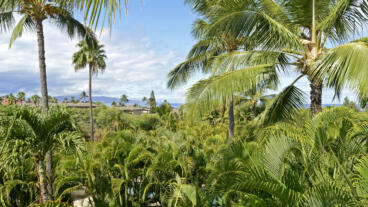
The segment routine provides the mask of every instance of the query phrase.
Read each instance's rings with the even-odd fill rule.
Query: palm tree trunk
[[[43,162],[44,159],[37,157],[39,156],[34,156],[36,169],[37,173],[38,182],[40,191],[40,203],[42,203],[50,200],[50,198],[47,189],[47,184],[46,180],[45,168]]]
[[[316,114],[322,111],[322,87],[323,89],[322,83],[314,82],[316,81],[311,80],[311,84],[310,85],[311,89],[310,94],[311,106],[311,110],[312,114]]]
[[[221,109],[221,123],[224,123],[224,119],[226,110],[226,103],[223,103]]]
[[[256,104],[252,104],[252,111],[255,118],[257,115],[257,113]]]
[[[228,111],[229,119],[229,126],[228,131],[229,137],[231,140],[234,136],[234,103],[232,98],[229,105],[229,113]]]
[[[48,104],[48,100],[47,81],[46,71],[45,52],[44,37],[42,20],[37,20],[35,21],[36,25],[37,35],[38,44],[39,62],[40,76],[41,84],[42,104],[42,108],[44,112],[47,112],[49,108]]]
[[[45,54],[45,50],[44,37],[42,20],[36,19],[35,21],[37,34],[38,48],[39,58],[40,80],[41,84],[42,104],[42,108],[43,112],[47,112],[49,108],[48,101],[47,79],[46,70]],[[47,189],[49,194],[52,195],[52,181],[53,177],[52,166],[52,152],[51,150],[46,153],[46,169],[48,180]]]
[[[90,115],[90,124],[91,136],[91,140],[94,141],[94,133],[93,118],[92,101],[92,67],[93,66],[89,65],[89,99]]]

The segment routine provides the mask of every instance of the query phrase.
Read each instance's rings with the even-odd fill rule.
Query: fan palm
[[[360,39],[349,44],[330,49],[327,45],[346,41],[361,27],[361,23],[367,22],[367,2],[358,0],[340,0],[336,1],[318,0],[302,0],[292,1],[284,0],[280,1],[264,0],[259,1],[251,0],[239,2],[235,0],[219,1],[210,4],[205,0],[187,0],[192,4],[195,11],[205,15],[209,20],[210,25],[206,32],[209,36],[227,32],[237,37],[247,38],[253,48],[247,51],[226,54],[222,61],[229,61],[235,64],[248,64],[252,62],[259,64],[283,65],[282,69],[295,69],[303,76],[307,76],[310,82],[311,92],[310,90],[311,109],[314,114],[321,111],[322,95],[322,83],[316,75],[321,73],[325,74],[329,71],[327,86],[332,86],[339,92],[345,83],[342,79],[349,80],[357,76],[349,76],[344,72],[354,67],[354,71],[359,71],[358,64],[345,64],[344,60],[352,61],[347,50],[360,47],[366,39]],[[282,94],[275,99],[288,98],[290,101],[275,101],[272,103],[286,103],[292,107],[283,109],[278,107],[281,111],[268,110],[269,113],[278,113],[282,116],[296,107],[303,106],[300,90],[293,85],[301,78],[299,76],[294,83],[284,90]],[[285,60],[268,61],[270,55],[285,56]],[[360,80],[364,79],[361,73]],[[327,66],[332,66],[333,71]]]
[[[75,70],[77,71],[84,68],[88,65],[89,69],[89,92],[88,97],[89,95],[90,115],[90,124],[91,136],[91,140],[94,141],[94,133],[93,120],[92,97],[92,76],[104,71],[106,67],[106,62],[105,62],[107,58],[103,49],[103,45],[100,45],[96,40],[86,39],[78,43],[77,46],[79,49],[73,56],[72,61],[74,65]]]

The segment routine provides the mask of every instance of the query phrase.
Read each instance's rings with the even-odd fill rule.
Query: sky
[[[106,54],[108,58],[106,70],[93,79],[93,95],[98,96],[120,97],[123,93],[127,95],[129,99],[142,99],[142,97],[150,95],[151,90],[155,90],[155,96],[159,101],[166,100],[175,103],[185,103],[185,90],[193,83],[203,77],[197,74],[188,84],[173,91],[166,88],[167,76],[168,72],[178,64],[185,59],[187,53],[196,41],[191,35],[192,24],[197,17],[184,2],[184,0],[145,0],[141,2],[137,0],[132,0],[128,15],[115,23],[111,31],[104,30],[99,36],[101,43],[105,45]],[[35,94],[40,94],[40,87],[36,33],[26,33],[14,43],[12,47],[8,49],[10,34],[3,33],[0,37],[0,95],[24,91],[29,97]],[[51,24],[46,22],[44,27],[48,89],[51,96],[77,95],[84,91],[88,91],[88,69],[75,72],[71,63],[72,54],[77,51],[76,45],[79,39],[69,39],[67,35]],[[296,75],[292,73],[288,75],[283,74],[281,79],[280,90],[295,79]],[[328,104],[332,103],[333,92],[326,89],[323,93],[323,103]],[[309,86],[308,80],[302,78],[297,84],[308,96]],[[346,89],[341,97],[349,96],[350,100],[354,98],[353,94]],[[337,99],[333,103],[338,103]]]

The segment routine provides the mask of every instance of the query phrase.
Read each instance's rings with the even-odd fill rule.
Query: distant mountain
[[[114,100],[117,104],[119,102],[120,98],[111,97],[103,96],[93,96],[93,101],[96,102],[100,102],[108,106],[111,106],[111,104]],[[74,96],[75,100],[77,100],[81,97],[78,95],[71,95],[67,96],[57,96],[55,97],[59,100],[57,101],[62,101],[66,98],[70,101],[72,96]],[[140,100],[138,100],[132,99],[134,100],[129,100],[129,102],[125,105],[132,105],[137,104],[143,106],[147,106],[145,105],[147,104]],[[179,103],[171,103],[169,102],[173,108],[178,108],[183,104]],[[158,102],[158,106],[159,105],[163,102]],[[85,101],[88,101],[88,98],[86,98]]]

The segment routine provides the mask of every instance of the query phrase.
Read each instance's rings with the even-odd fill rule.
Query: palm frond
[[[209,34],[214,35],[225,32],[232,34],[236,37],[243,37],[250,38],[252,43],[256,45],[261,48],[273,49],[282,48],[292,48],[297,49],[302,47],[298,37],[291,28],[289,28],[285,25],[279,22],[262,11],[245,10],[243,11],[238,11],[221,14],[217,17],[215,19],[209,28]]]
[[[263,163],[265,167],[271,175],[275,177],[276,179],[281,180],[284,174],[284,165],[285,157],[288,156],[288,153],[295,148],[297,148],[298,144],[293,140],[285,137],[270,137],[268,141],[265,146],[264,151]]]
[[[121,7],[125,8],[126,15],[130,6],[130,0],[72,0],[75,7],[80,10],[84,14],[84,18],[90,27],[95,26],[96,29],[98,25],[104,26],[106,22],[110,28],[115,21],[117,17],[121,18]]]
[[[354,34],[358,29],[363,24],[367,21],[367,14],[363,9],[368,7],[367,2],[363,1],[349,0],[339,0],[341,1],[331,2],[331,9],[329,9],[328,15],[321,21],[317,25],[317,29],[326,32],[330,37],[332,39],[339,42],[343,42],[348,38],[350,34]]]
[[[340,94],[343,88],[346,87],[350,88],[363,95],[368,94],[367,90],[368,86],[367,71],[368,59],[366,58],[368,54],[368,42],[367,38],[363,38],[356,41],[345,44],[329,50],[329,51],[320,58],[318,60],[313,66],[311,72],[311,76],[324,82],[327,87],[335,88],[335,94],[339,97]]]
[[[276,83],[278,82],[277,76],[273,66],[273,64],[268,64],[264,65],[259,65],[225,73],[202,80],[198,82],[189,89],[187,93],[187,103],[191,105],[191,108],[198,110],[200,109],[204,111],[212,110],[220,104],[222,104],[231,100],[234,94],[244,92],[255,86],[260,82],[266,80],[266,79]]]
[[[12,32],[12,33],[9,44],[9,48],[11,47],[14,41],[18,38],[22,36],[24,30],[33,31],[35,27],[33,20],[28,15],[24,15],[19,21],[17,25],[14,28]]]
[[[1,13],[0,14],[0,32],[6,32],[10,30],[13,26],[13,25],[15,22],[14,15],[13,17],[13,12],[3,12]]]
[[[169,72],[168,77],[167,87],[173,89],[178,86],[184,83],[186,83],[193,73],[197,72],[198,71],[206,72],[209,70],[208,67],[211,64],[209,63],[217,53],[217,51],[208,51],[203,54],[195,56],[191,58],[189,58]]]
[[[75,38],[73,37],[78,36],[80,38],[87,38],[96,40],[96,38],[94,32],[86,26],[73,17],[72,13],[66,9],[58,8],[60,10],[55,18],[51,18],[51,22],[52,20],[54,24],[55,25],[62,30],[63,30],[68,34],[70,38]]]
[[[290,85],[277,95],[266,108],[264,112],[261,114],[260,119],[262,124],[267,125],[285,119],[291,119],[295,114],[297,110],[303,108],[306,101],[305,96],[305,92],[294,86],[295,85]]]

